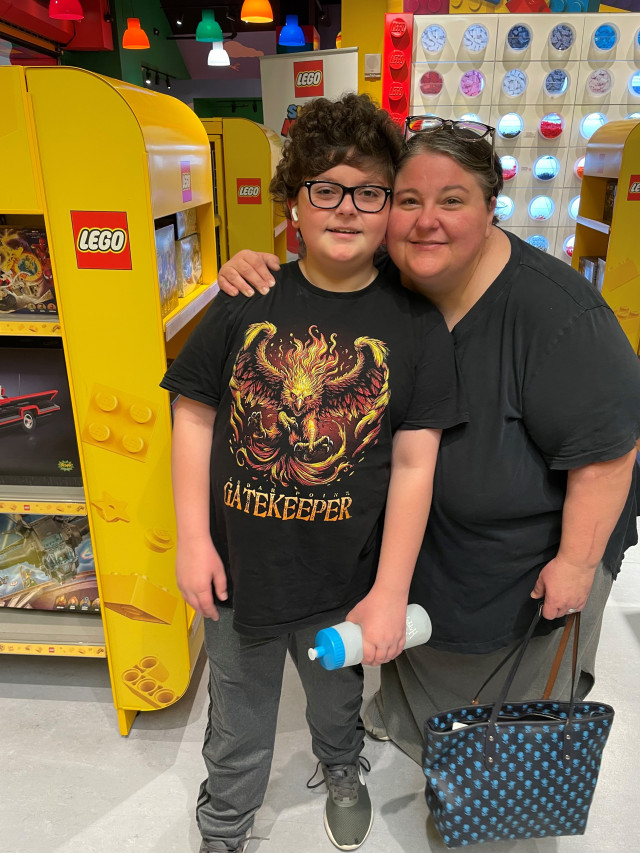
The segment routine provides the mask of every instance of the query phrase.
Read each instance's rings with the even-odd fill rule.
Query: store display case
[[[13,581],[23,567],[29,590],[80,577],[83,560],[91,553],[99,602],[85,589],[73,608],[56,606],[56,595],[13,596],[14,607],[0,589],[0,653],[106,656],[121,733],[127,734],[138,711],[167,707],[186,691],[202,642],[202,621],[181,599],[174,579],[175,533],[170,474],[171,412],[169,395],[158,386],[164,371],[215,294],[216,261],[213,196],[209,140],[196,114],[176,99],[78,69],[59,67],[2,67],[0,73],[5,115],[0,151],[4,163],[0,230],[40,229],[49,252],[55,311],[0,312],[0,344],[11,357],[11,370],[0,377],[4,398],[26,398],[13,403],[14,424],[0,427],[0,442],[11,442],[12,473],[0,483],[0,581],[11,570]],[[195,220],[200,238],[201,280],[163,316],[155,233],[185,214]],[[19,460],[29,458],[24,442],[38,442],[37,464],[32,471]],[[47,460],[58,466],[54,475],[40,471]],[[54,445],[57,433],[64,434],[65,447]],[[48,608],[36,609],[36,597],[48,601]],[[45,401],[42,392],[58,392]],[[29,410],[36,427],[29,429]]]

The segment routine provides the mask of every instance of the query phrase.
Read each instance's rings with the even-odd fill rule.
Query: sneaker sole
[[[338,849],[348,851],[357,849],[365,842],[369,835],[373,824],[373,810],[372,812],[370,824],[363,838],[359,843],[350,845],[339,844],[333,836],[327,820],[326,812],[325,810],[324,819],[324,824],[327,835],[330,840]]]

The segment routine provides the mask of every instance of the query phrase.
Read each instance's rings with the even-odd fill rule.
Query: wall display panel
[[[557,257],[569,265],[572,263],[573,251],[575,240],[575,223],[567,225],[561,225],[556,231],[555,247],[553,253]]]
[[[503,211],[502,207],[496,210],[496,215],[500,218],[500,222],[506,227],[516,226],[554,228],[560,224],[562,212],[562,187],[541,186],[539,187],[505,187],[503,193],[513,204],[513,210],[509,216],[503,218]]]
[[[540,250],[548,253],[552,253],[555,247],[556,229],[551,227],[546,227],[543,223],[530,226],[517,226],[510,223],[501,223],[501,226],[504,230],[514,234]]]
[[[480,15],[477,9],[449,8],[450,15],[414,16],[414,55],[411,114],[430,113],[458,119],[472,111],[479,120],[497,127],[496,148],[499,155],[514,158],[503,193],[513,202],[513,210],[503,224],[513,228],[528,228],[531,222],[529,206],[534,197],[548,195],[555,206],[549,220],[539,220],[531,227],[554,232],[564,228],[562,240],[550,239],[549,251],[571,263],[563,248],[564,240],[575,232],[575,223],[568,211],[569,202],[579,194],[582,182],[574,167],[585,154],[588,137],[604,123],[640,113],[640,14],[621,15],[598,13],[568,14],[566,5],[554,14],[520,14],[512,2],[507,14]],[[466,67],[482,73],[485,82],[482,90],[472,95],[460,93],[460,75]],[[472,36],[480,38],[481,30],[472,30],[464,44],[464,35],[474,23],[487,30],[486,46],[472,45]],[[555,177],[544,177],[553,161],[544,157],[555,158],[559,164]],[[534,176],[536,161],[543,177]]]

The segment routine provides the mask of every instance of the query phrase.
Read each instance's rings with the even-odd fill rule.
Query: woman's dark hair
[[[434,152],[444,154],[452,158],[464,169],[475,177],[483,193],[488,207],[492,197],[498,197],[503,188],[503,175],[500,159],[497,153],[492,157],[492,147],[490,142],[485,139],[480,139],[471,131],[461,129],[454,133],[444,128],[434,132],[417,133],[409,139],[404,153],[397,168],[398,172],[412,159],[420,154]],[[493,224],[499,222],[498,218],[494,216]]]
[[[283,145],[282,156],[270,185],[270,192],[274,201],[279,202],[286,216],[290,216],[286,201],[294,199],[305,181],[312,179],[339,164],[344,164],[363,169],[378,169],[389,187],[393,187],[397,166],[404,147],[401,132],[387,112],[377,107],[369,96],[350,93],[335,101],[319,97],[302,108]]]

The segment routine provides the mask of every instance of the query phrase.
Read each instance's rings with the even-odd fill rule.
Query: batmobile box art
[[[58,395],[58,390],[48,390],[15,397],[5,396],[5,389],[0,387],[0,427],[12,424],[20,424],[28,433],[35,429],[37,418],[60,410],[60,406],[52,401]]]

